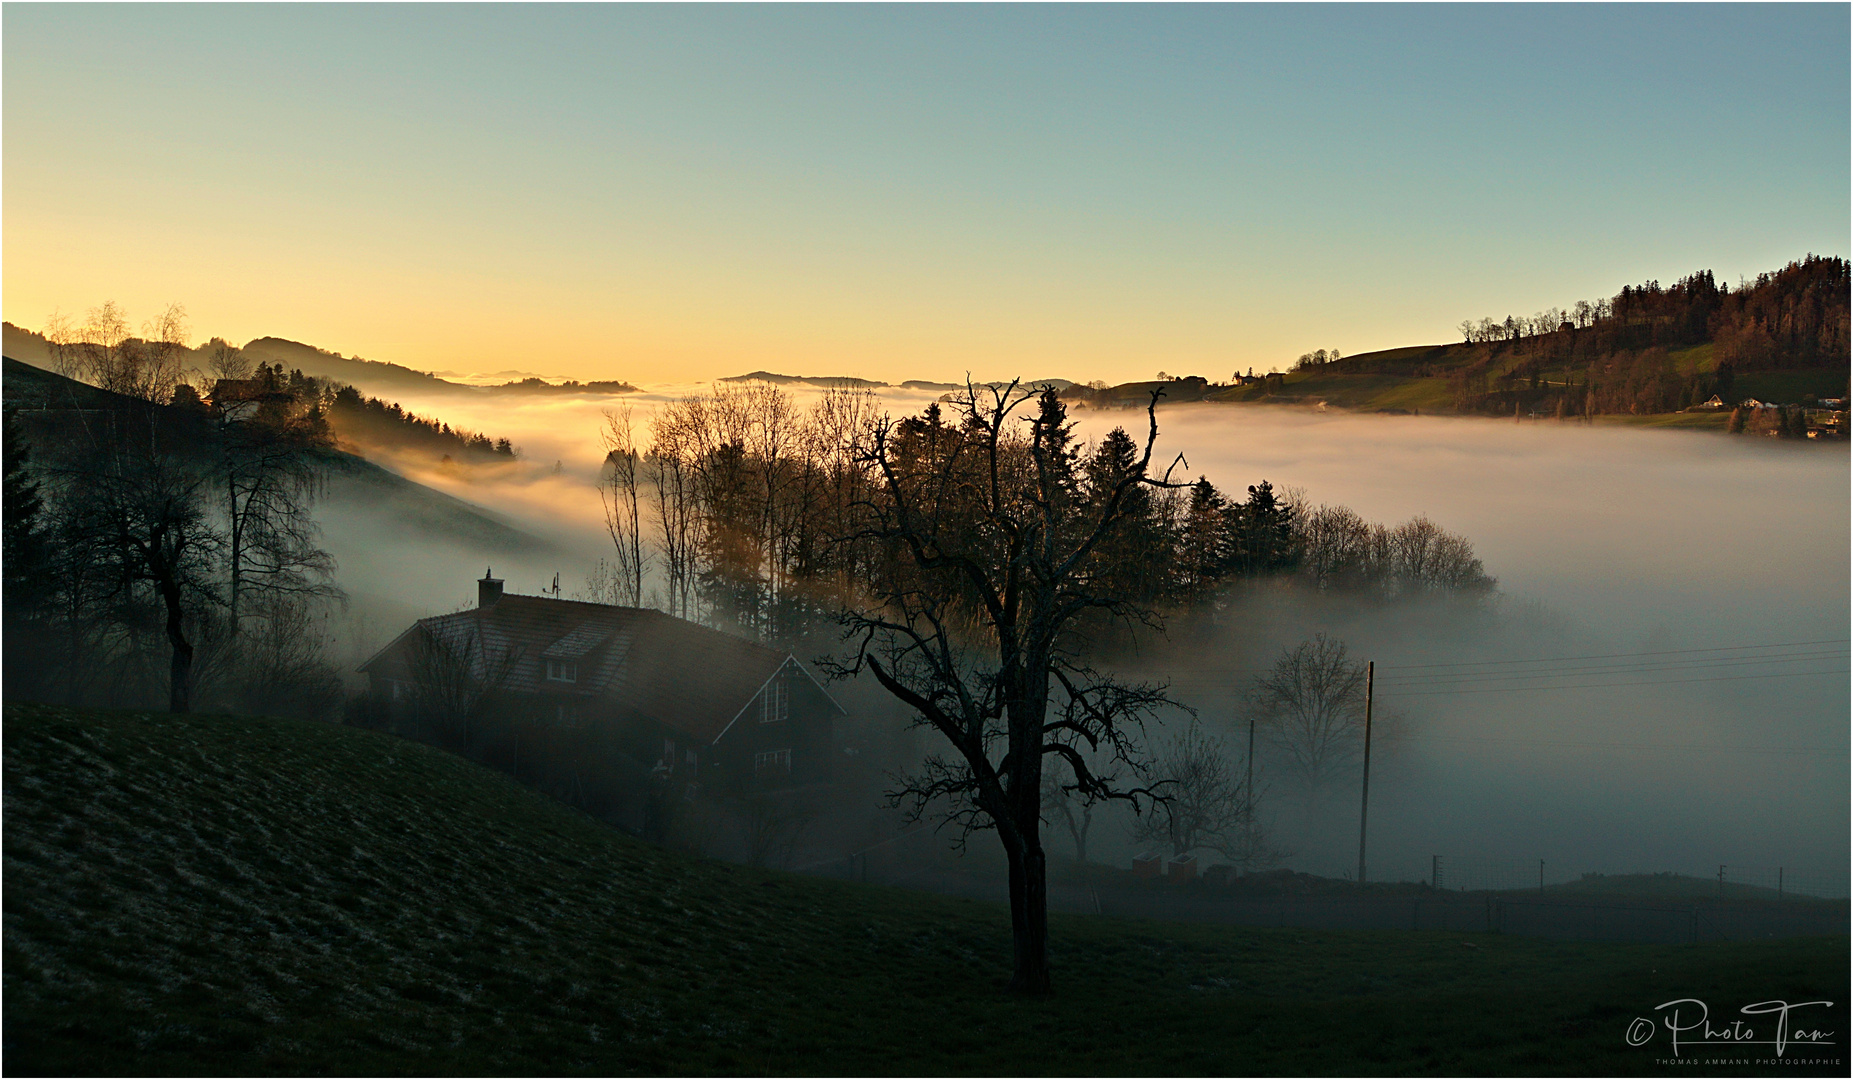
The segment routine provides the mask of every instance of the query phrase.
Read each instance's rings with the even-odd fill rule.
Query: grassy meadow
[[[1267,930],[1054,915],[1055,994],[1042,1000],[1008,996],[1009,916],[998,905],[727,865],[654,849],[457,757],[387,736],[336,726],[243,717],[91,712],[15,704],[5,707],[4,1055],[9,1074],[500,1073],[713,1073],[858,1075],[1449,1074],[1633,1074],[1667,1072],[1664,1048],[1626,1046],[1626,1025],[1672,997],[1705,998],[1716,1011],[1770,998],[1835,1000],[1833,1027],[1846,1030],[1847,938],[1675,946],[1584,945],[1478,934]],[[1784,1073],[1846,1072],[1836,1067],[1783,1066]]]

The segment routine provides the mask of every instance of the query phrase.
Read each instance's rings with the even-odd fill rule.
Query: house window
[[[546,680],[570,683],[576,682],[576,663],[548,659],[546,663]]]
[[[773,679],[762,692],[760,703],[760,723],[770,723],[786,720],[789,715],[789,703],[788,686],[785,677],[781,674]]]
[[[756,753],[754,759],[756,776],[781,773],[789,774],[791,766],[791,750],[787,748]]]

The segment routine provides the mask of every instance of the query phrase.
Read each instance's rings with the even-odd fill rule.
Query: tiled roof
[[[565,660],[575,660],[581,658],[611,635],[613,629],[609,626],[589,621],[575,628],[546,648],[541,655],[545,658]]]
[[[477,640],[487,648],[470,650],[476,675],[507,665],[502,687],[514,693],[563,692],[611,699],[630,711],[709,742],[718,737],[788,658],[789,654],[653,610],[506,594],[491,606],[420,620],[418,625],[457,651]],[[545,680],[546,659],[575,661],[577,681],[570,685]],[[405,669],[398,641],[362,668]]]

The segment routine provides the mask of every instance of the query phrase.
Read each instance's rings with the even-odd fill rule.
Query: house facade
[[[541,733],[587,760],[572,763],[589,774],[645,776],[693,799],[697,793],[734,794],[827,782],[832,776],[835,722],[844,713],[816,678],[790,654],[653,610],[503,593],[501,581],[485,575],[475,609],[418,620],[362,667],[375,698],[397,717],[438,714],[469,715],[479,731]]]

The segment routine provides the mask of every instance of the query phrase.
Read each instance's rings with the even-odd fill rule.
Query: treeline
[[[530,377],[515,381],[511,381],[488,388],[498,392],[574,394],[585,393],[612,395],[636,393],[638,388],[622,380],[594,380],[582,383],[575,380],[568,380],[558,383],[550,383],[538,377]]]
[[[1431,360],[1404,362],[1427,370],[1400,372],[1411,375],[1448,374],[1460,410],[1499,413],[1527,410],[1561,417],[1674,411],[1702,403],[1715,394],[1730,401],[1738,373],[1777,369],[1845,369],[1849,363],[1849,266],[1845,259],[1811,256],[1731,289],[1716,282],[1711,271],[1700,271],[1665,287],[1655,280],[1624,288],[1612,298],[1496,321],[1490,318],[1460,324],[1465,343],[1476,348],[1465,363],[1436,371]],[[1714,346],[1711,370],[1673,359],[1674,352],[1709,343]],[[1388,370],[1394,362],[1370,370]]]
[[[140,400],[216,411],[229,407],[245,410],[259,403],[271,408],[286,400],[289,408],[328,421],[342,437],[417,449],[438,456],[489,461],[515,459],[519,452],[506,438],[498,439],[404,411],[399,405],[361,394],[352,386],[259,361],[217,336],[195,351],[185,346],[186,312],[175,304],[133,334],[127,313],[112,300],[88,311],[81,320],[54,312],[43,335],[55,371],[97,387]],[[613,386],[612,393],[627,385],[594,383],[576,389]]]
[[[1508,344],[1588,330],[1579,340],[1589,355],[1663,347],[1675,349],[1712,342],[1720,344],[1720,359],[1743,369],[1845,365],[1849,358],[1849,270],[1847,260],[1810,255],[1777,271],[1763,274],[1733,290],[1716,282],[1711,271],[1699,271],[1665,287],[1656,280],[1622,288],[1613,298],[1579,302],[1568,309],[1554,308],[1531,315],[1463,322],[1459,327],[1467,344]]]
[[[665,405],[640,425],[627,410],[610,413],[603,495],[615,556],[588,584],[589,599],[659,608],[781,641],[801,635],[829,619],[874,563],[893,560],[858,539],[877,476],[869,472],[867,452],[876,402],[868,391],[828,390],[812,409],[802,410],[778,387],[762,385],[719,389]],[[1284,497],[1265,479],[1234,500],[1201,478],[1170,486],[1139,485],[1124,493],[1127,511],[1099,546],[1089,574],[1119,602],[1185,616],[1214,617],[1241,584],[1281,579],[1378,602],[1429,596],[1479,597],[1495,587],[1467,542],[1420,517],[1395,528],[1368,523],[1348,509]],[[1090,446],[1077,443],[1060,396],[1047,390],[1038,401],[1042,429],[1052,433],[1037,451],[1060,466],[1058,499],[1081,499],[1110,488],[1138,462],[1138,447],[1120,428]],[[935,405],[897,423],[885,446],[893,468],[925,468],[951,454],[977,455],[972,434]]]
[[[299,406],[280,395],[232,412],[207,409],[183,394],[178,406],[98,392],[80,406],[7,416],[4,427],[6,696],[81,705],[328,716],[341,705],[340,676],[323,656],[328,605],[341,599],[310,508],[321,482],[321,458],[331,441],[317,406]]]
[[[338,432],[347,438],[384,443],[421,450],[430,454],[479,461],[507,461],[516,459],[520,454],[507,438],[493,439],[485,434],[451,426],[435,418],[425,418],[405,410],[398,404],[363,395],[352,386],[344,385],[325,392],[329,412]]]
[[[432,455],[482,461],[514,460],[518,453],[507,438],[493,440],[489,436],[408,412],[399,405],[361,394],[355,387],[304,374],[299,368],[285,372],[281,364],[257,363],[248,378],[217,380],[209,391],[208,407],[219,410],[279,406],[295,410],[328,427],[333,434],[347,441],[381,443],[420,451]],[[177,388],[177,404],[196,397],[187,389]]]

